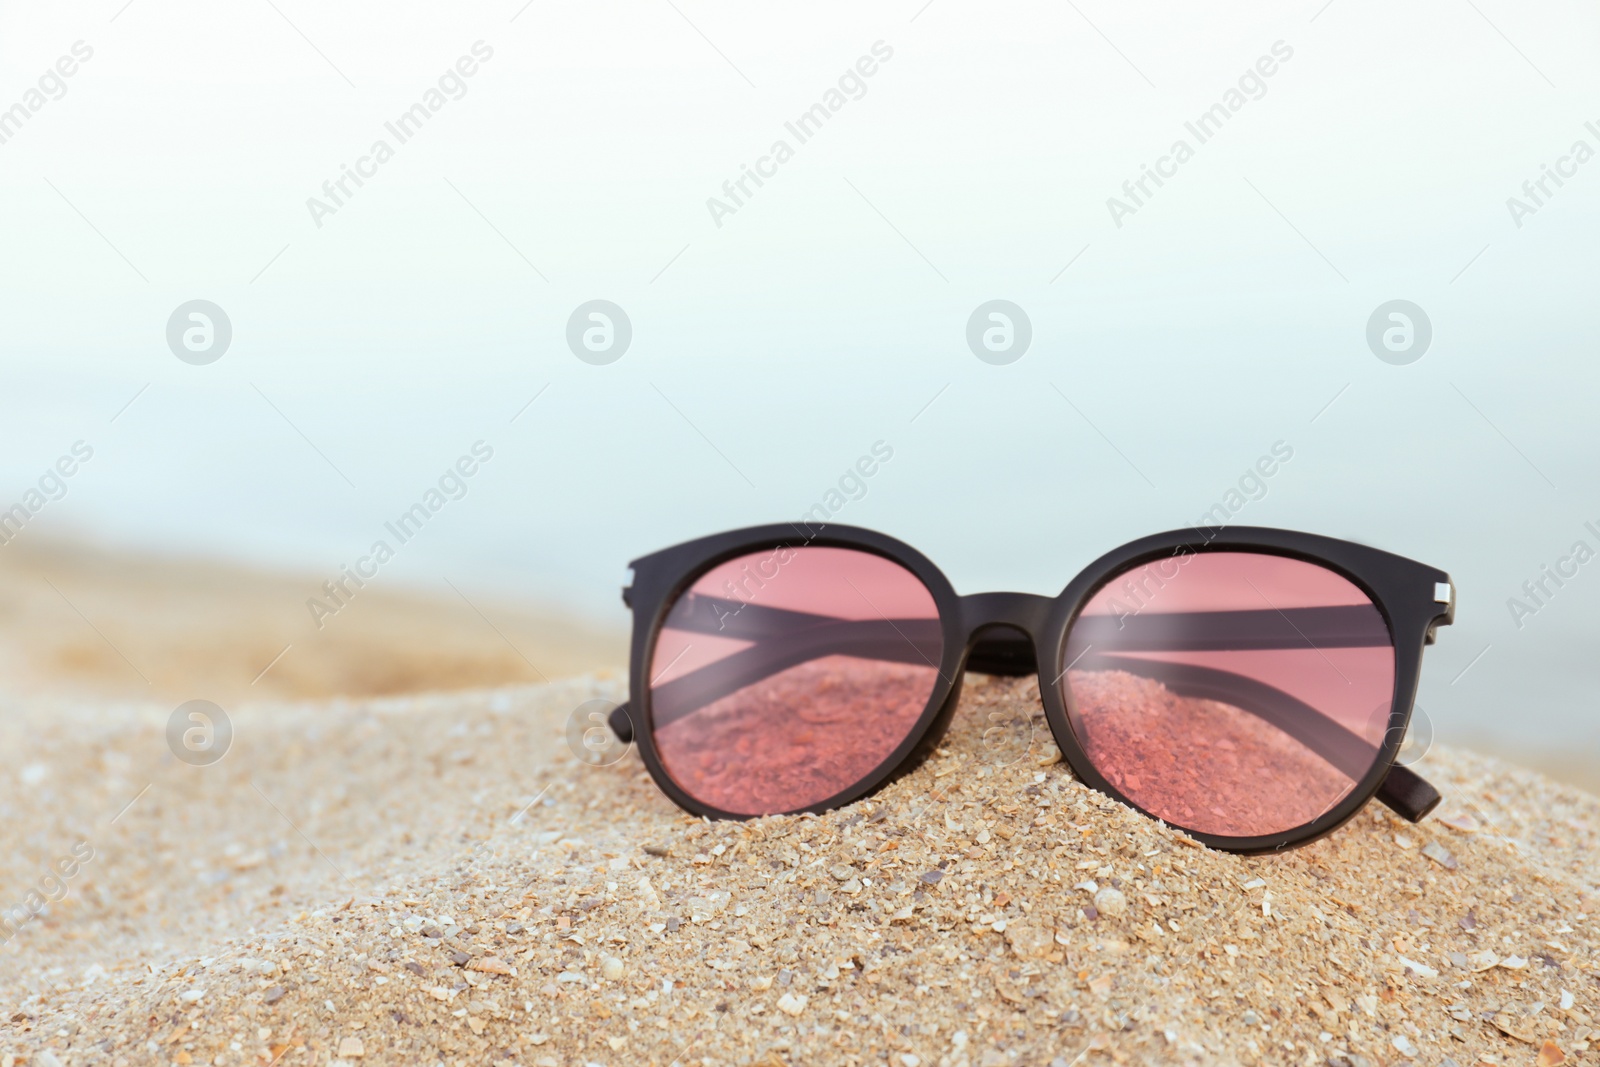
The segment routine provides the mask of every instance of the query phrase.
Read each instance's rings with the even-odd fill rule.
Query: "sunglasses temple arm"
[[[839,620],[823,616],[803,616],[817,621],[787,633],[770,634],[746,648],[653,688],[653,704],[658,727],[670,723],[732,693],[796,665],[835,654],[867,655],[876,660],[937,668],[941,636],[936,619]],[[635,732],[629,704],[622,704],[611,712],[606,722],[621,743],[632,742]]]
[[[623,744],[631,743],[634,739],[634,731],[628,703],[623,703],[614,709],[608,717],[607,722],[614,735]]]
[[[761,640],[708,664],[663,682],[659,677],[650,687],[653,724],[660,729],[733,693],[796,666],[835,655],[938,669],[941,636],[937,620],[917,619],[853,621],[837,620],[798,631],[781,640]]]
[[[1376,795],[1379,800],[1409,822],[1419,823],[1436,808],[1442,798],[1433,786],[1403,764],[1394,764],[1379,787]],[[634,740],[634,731],[628,704],[624,703],[613,710],[608,719],[608,724],[620,743],[627,744]]]
[[[1391,644],[1390,632],[1381,615],[1368,605],[1334,605],[1292,608],[1080,616],[1072,626],[1072,643],[1121,652],[1149,651],[1192,652],[1223,651],[1261,651],[1311,647],[1322,648],[1382,647]]]
[[[1082,616],[1073,625],[1074,642],[1124,651],[1235,651],[1295,648],[1311,645],[1326,648],[1380,647],[1392,641],[1383,618],[1367,605],[1336,605],[1295,608]],[[846,622],[839,618],[700,594],[687,594],[680,603],[682,610],[674,612],[673,629],[747,641],[787,638],[816,626]]]
[[[1397,763],[1391,766],[1376,795],[1378,799],[1402,817],[1413,823],[1420,822],[1437,807],[1442,798],[1438,790],[1403,764]]]
[[[1252,714],[1300,742],[1352,779],[1359,779],[1371,765],[1373,745],[1285,691],[1249,677],[1198,665],[1108,655],[1090,657],[1085,669],[1116,669],[1154,680],[1181,695],[1221,701]],[[1374,795],[1408,822],[1420,822],[1442,799],[1437,790],[1408,767],[1395,762]]]

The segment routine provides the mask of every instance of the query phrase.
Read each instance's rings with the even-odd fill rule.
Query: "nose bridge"
[[[968,669],[991,674],[1017,676],[1033,673],[1037,668],[1035,640],[1042,631],[1052,603],[1049,598],[1029,594],[1000,592],[974,595],[961,598],[962,621],[972,643],[965,661]]]
[[[1028,593],[1006,592],[993,592],[960,597],[962,617],[967,632],[971,634],[990,627],[1001,626],[1017,629],[1031,636],[1039,635],[1052,605],[1051,598]]]

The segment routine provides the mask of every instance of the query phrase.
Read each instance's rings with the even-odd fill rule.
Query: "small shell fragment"
[[[1467,812],[1452,812],[1444,815],[1434,816],[1436,821],[1456,831],[1467,834],[1477,833],[1482,827],[1477,819]]]
[[[1536,1044],[1538,1040],[1527,1027],[1525,1018],[1513,1016],[1505,1012],[1498,1012],[1488,1020],[1491,1025],[1506,1035],[1529,1044]]]
[[[468,969],[479,972],[507,976],[513,975],[512,969],[496,955],[474,959],[467,965]]]
[[[1562,1050],[1551,1041],[1546,1039],[1541,1047],[1536,1061],[1537,1067],[1554,1067],[1565,1062],[1566,1057]]]
[[[1432,842],[1422,849],[1422,854],[1437,863],[1449,870],[1455,870],[1459,867],[1459,863],[1451,853],[1436,842]]]
[[[1404,967],[1423,977],[1438,977],[1439,971],[1427,965],[1410,959],[1402,955],[1398,957]],[[1405,1053],[1410,1056],[1415,1053]]]
[[[1119,889],[1107,887],[1100,890],[1094,894],[1094,904],[1098,913],[1110,917],[1115,917],[1126,913],[1129,905],[1126,897]]]

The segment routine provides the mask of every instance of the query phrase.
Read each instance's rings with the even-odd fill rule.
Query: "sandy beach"
[[[211,767],[186,766],[166,750],[162,709],[71,704],[8,709],[4,863],[13,897],[76,847],[92,848],[59,901],[4,946],[0,987],[8,1021],[0,1044],[9,1064],[139,1063],[892,1064],[1208,1063],[1584,1063],[1600,979],[1595,893],[1600,800],[1490,760],[1450,750],[1430,753],[1425,770],[1449,795],[1439,816],[1413,827],[1375,806],[1333,837],[1283,856],[1246,859],[1209,851],[1075,783],[1054,756],[1031,683],[975,678],[942,753],[874,799],[828,815],[707,824],[682,815],[649,783],[634,755],[603,769],[581,766],[563,741],[566,716],[586,698],[619,696],[619,682],[594,679],[439,696],[262,705],[236,714],[234,751]],[[1017,743],[992,745],[995,724]]]
[[[5,788],[0,793],[0,1064],[520,1064],[887,1064],[897,1067],[1093,1064],[1545,1064],[1590,1062],[1600,986],[1600,800],[1537,774],[1466,752],[1436,746],[1419,767],[1448,797],[1434,817],[1413,827],[1375,804],[1331,838],[1283,855],[1245,859],[1208,850],[1074,782],[1052,746],[1033,681],[970,677],[953,729],[936,757],[874,798],[828,815],[711,824],[685,816],[658,792],[631,751],[611,767],[586,767],[568,750],[567,720],[582,702],[625,695],[611,640],[500,605],[449,606],[392,595],[256,678],[283,643],[292,643],[293,580],[74,552],[6,557],[0,577],[9,675],[0,722]],[[175,700],[201,694],[227,707],[234,741],[222,760],[200,767],[176,759],[166,734]],[[538,682],[529,660],[546,671],[587,674]]]

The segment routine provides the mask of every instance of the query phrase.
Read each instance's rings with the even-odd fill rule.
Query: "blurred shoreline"
[[[321,590],[321,578],[214,561],[169,558],[64,542],[18,541],[0,548],[0,687],[9,694],[48,693],[103,700],[242,701],[376,696],[533,683],[587,673],[623,672],[628,633],[607,630],[562,611],[501,601],[470,590],[440,595],[372,583],[319,627],[306,606],[307,595]]]

